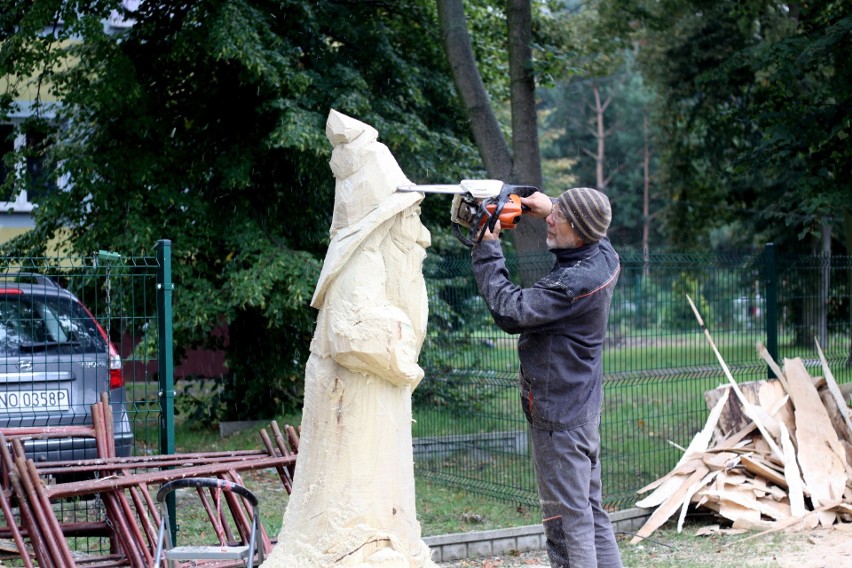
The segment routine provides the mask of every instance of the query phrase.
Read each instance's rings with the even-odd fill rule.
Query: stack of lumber
[[[266,450],[252,450],[115,457],[110,428],[113,423],[111,408],[105,394],[92,408],[93,425],[55,428],[0,428],[0,507],[7,524],[0,527],[0,538],[12,538],[14,546],[0,547],[0,553],[17,553],[16,566],[50,568],[148,568],[161,565],[162,558],[155,558],[156,551],[160,550],[158,530],[161,520],[161,507],[152,497],[152,487],[177,479],[214,478],[223,482],[244,485],[241,476],[246,472],[275,469],[288,495],[291,490],[299,442],[298,430],[290,426],[280,429],[275,421],[271,422],[273,437],[264,428],[259,432]],[[232,546],[233,541],[248,544],[254,505],[227,492],[221,501],[216,485],[194,484],[220,546]],[[35,463],[26,456],[23,440],[59,436],[91,436],[95,438],[100,458],[88,460]],[[240,560],[225,561],[199,555],[190,565],[217,568],[246,565]],[[274,543],[261,523],[257,537],[265,556],[271,552]],[[72,550],[72,544],[86,548],[89,544],[88,537],[92,537],[96,549],[101,538],[109,539],[107,550]],[[55,477],[60,474],[85,479],[60,483]],[[87,537],[71,543],[69,537]]]
[[[801,359],[785,359],[782,370],[760,344],[757,351],[775,373],[776,379],[738,385],[707,334],[730,383],[704,394],[711,412],[705,426],[694,438],[672,471],[640,490],[640,494],[652,492],[636,503],[638,507],[656,509],[631,542],[641,542],[678,512],[677,530],[681,531],[687,511],[692,507],[708,509],[730,522],[734,529],[765,531],[810,528],[852,521],[852,424],[850,410],[818,344],[823,377],[812,377]]]

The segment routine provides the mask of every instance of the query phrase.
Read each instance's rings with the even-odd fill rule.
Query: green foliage
[[[551,178],[549,194],[554,196],[571,186],[595,186],[596,182],[597,117],[594,106],[593,86],[597,86],[602,102],[609,101],[604,117],[604,127],[607,132],[603,169],[607,184],[604,190],[612,203],[613,217],[607,236],[618,246],[636,246],[641,244],[643,225],[644,145],[649,143],[651,150],[650,168],[653,173],[658,169],[656,153],[652,151],[657,133],[648,118],[653,95],[633,64],[633,54],[623,52],[619,57],[624,65],[604,76],[584,75],[566,78],[541,94],[548,110],[542,123],[551,135],[544,137],[543,154],[548,160],[557,160],[565,156],[573,157],[569,169],[572,179],[566,183]],[[659,187],[655,181],[650,187],[649,204],[649,215],[653,215],[665,205]],[[659,244],[664,239],[658,230],[651,232],[651,244]]]
[[[489,348],[484,341],[476,337],[475,330],[494,328],[493,321],[473,283],[469,254],[461,255],[429,256],[423,270],[426,277],[429,305],[429,340],[420,357],[420,363],[426,372],[426,377],[413,393],[414,404],[424,408],[441,408],[458,413],[481,409],[484,404],[495,396],[482,377],[496,371],[487,364],[485,353]]]
[[[542,126],[542,152],[545,163],[557,167],[547,177],[545,184],[550,195],[556,195],[571,186],[596,186],[598,137],[594,90],[598,90],[601,104],[606,106],[603,120],[605,159],[602,165],[605,185],[602,189],[609,197],[613,207],[613,218],[609,232],[610,239],[618,246],[638,246],[642,241],[643,224],[644,152],[647,143],[651,152],[650,170],[655,173],[657,166],[653,140],[657,135],[653,122],[649,120],[653,91],[643,79],[635,62],[636,49],[625,40],[627,36],[612,33],[599,11],[601,2],[567,2],[558,10],[561,56],[565,58],[565,65],[554,69],[554,83],[540,92],[543,101]],[[663,206],[657,184],[651,183],[649,216],[653,214]],[[651,245],[658,245],[662,240],[661,234],[655,230],[650,235]]]
[[[770,0],[754,2],[687,0],[648,1],[642,0],[609,0],[602,3],[605,20],[614,34],[629,35],[641,45],[640,60],[644,76],[657,92],[656,121],[666,136],[660,140],[663,185],[672,201],[665,218],[671,242],[684,247],[708,243],[712,231],[729,224],[738,228],[729,234],[733,244],[750,244],[748,239],[779,241],[819,230],[823,222],[839,225],[850,210],[848,180],[852,162],[849,137],[850,71],[852,16],[843,3],[819,2],[792,5]]]
[[[425,0],[388,3],[216,0],[201,3],[143,2],[132,16],[136,24],[120,33],[108,33],[101,22],[120,2],[61,3],[42,1],[16,7],[1,17],[0,73],[33,77],[63,103],[50,117],[44,104],[33,108],[52,127],[43,157],[54,180],[64,176],[73,182],[39,200],[35,230],[7,246],[5,252],[38,253],[54,238],[69,252],[84,254],[103,248],[127,254],[149,253],[158,238],[172,240],[176,343],[182,348],[201,346],[227,348],[229,369],[224,418],[264,417],[300,403],[302,376],[315,316],[309,305],[327,242],[333,199],[333,179],[328,169],[331,147],[324,135],[324,119],[332,108],[375,126],[410,178],[416,181],[445,181],[465,178],[479,166],[440,46],[434,4]],[[433,231],[446,226],[447,204],[426,199],[422,218]],[[27,187],[28,180],[7,176],[10,192]],[[229,329],[227,342],[210,332],[223,326]],[[52,36],[44,37],[42,29],[62,20]]]
[[[713,315],[710,305],[704,297],[699,281],[693,274],[684,272],[672,283],[670,301],[663,307],[663,321],[666,328],[678,331],[696,329],[698,322],[687,299],[687,295],[691,298],[705,322],[713,321]]]

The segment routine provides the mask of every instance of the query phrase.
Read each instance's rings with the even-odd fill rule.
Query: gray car
[[[132,455],[133,437],[128,418],[121,358],[102,327],[76,296],[45,276],[29,273],[0,274],[0,428],[92,425],[91,405],[100,401],[101,393],[108,393],[114,419],[115,449],[118,456]],[[95,439],[88,437],[62,437],[58,438],[25,440],[24,446],[28,457],[38,462],[98,458]]]

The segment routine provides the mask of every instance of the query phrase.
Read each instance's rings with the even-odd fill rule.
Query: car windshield
[[[66,296],[19,294],[0,294],[0,355],[11,355],[16,356],[24,352],[44,352],[77,353],[107,352],[107,346],[95,322],[83,307],[73,299]]]

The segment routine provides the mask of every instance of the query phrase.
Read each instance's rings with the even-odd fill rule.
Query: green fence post
[[[175,454],[174,423],[174,400],[173,325],[172,298],[173,286],[171,270],[171,240],[159,240],[157,244],[157,258],[158,262],[157,283],[158,358],[158,395],[160,407],[159,441],[161,454]],[[176,525],[175,494],[167,495],[167,506],[171,523],[172,542],[176,542]]]
[[[774,242],[765,244],[765,274],[766,296],[766,315],[765,320],[767,343],[766,347],[768,352],[775,361],[778,361],[778,320],[777,316],[778,312],[777,299],[777,273]],[[770,378],[774,378],[774,373],[770,370],[767,371]]]

